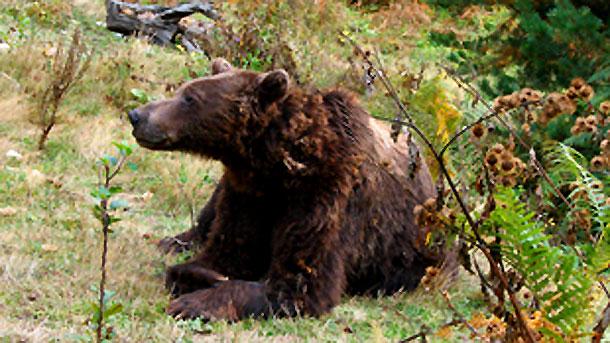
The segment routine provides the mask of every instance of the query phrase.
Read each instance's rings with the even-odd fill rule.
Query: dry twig
[[[65,96],[78,80],[80,80],[90,65],[92,53],[86,53],[86,47],[82,44],[80,30],[75,28],[70,45],[66,53],[62,44],[57,47],[52,57],[51,70],[49,70],[50,83],[43,92],[41,97],[37,99],[38,107],[39,124],[41,131],[38,143],[38,149],[43,150],[49,134],[57,122],[57,113],[62,102]]]
[[[508,129],[512,136],[516,138],[519,143],[529,154],[531,162],[538,172],[551,187],[556,195],[570,208],[574,208],[574,205],[568,201],[565,197],[559,190],[537,158],[534,149],[525,142],[520,135],[518,135],[513,127],[501,117],[497,111],[483,98],[479,91],[467,82],[452,69],[443,65],[442,67],[445,71],[456,83],[459,87],[465,90],[473,96],[475,97],[475,101],[483,104],[490,113],[487,117],[492,118],[496,118],[502,125]]]
[[[432,143],[418,126],[414,122],[411,116],[384,72],[376,67],[369,57],[370,53],[365,51],[350,37],[343,33],[339,34],[348,41],[361,56],[375,74],[381,81],[400,111],[401,116],[407,119],[407,121],[401,120],[399,116],[392,121],[400,126],[404,126],[413,131],[422,141],[430,151],[437,163],[440,171],[445,178],[453,195],[464,215],[476,239],[476,247],[481,250],[488,261],[492,270],[493,275],[498,278],[504,291],[508,294],[511,303],[520,329],[527,342],[533,343],[536,341],[533,333],[524,319],[520,304],[514,292],[510,286],[508,279],[503,270],[499,266],[500,262],[495,259],[487,245],[478,232],[478,223],[474,220],[445,165],[442,155],[439,154]]]

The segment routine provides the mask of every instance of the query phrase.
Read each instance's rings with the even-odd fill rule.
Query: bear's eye
[[[191,106],[194,102],[194,98],[192,96],[188,95],[184,95],[182,98],[184,104]]]

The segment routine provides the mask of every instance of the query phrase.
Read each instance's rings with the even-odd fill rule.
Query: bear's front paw
[[[178,296],[213,286],[217,283],[227,281],[227,277],[215,271],[205,268],[194,262],[190,262],[173,266],[168,269],[166,275],[166,286],[173,296]]]
[[[186,319],[201,318],[205,320],[222,320],[235,321],[246,318],[251,317],[265,316],[269,313],[270,309],[264,287],[261,283],[241,281],[228,281],[219,284],[215,287],[183,295],[171,302],[167,310],[168,315],[181,319]]]

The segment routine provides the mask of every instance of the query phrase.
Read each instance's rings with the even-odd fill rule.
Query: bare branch
[[[397,106],[400,112],[407,121],[396,119],[393,121],[398,124],[403,125],[413,130],[428,148],[437,162],[440,171],[449,185],[450,189],[472,230],[478,243],[476,246],[481,250],[488,261],[491,267],[493,274],[500,280],[503,290],[507,292],[515,313],[514,314],[525,339],[531,343],[536,342],[534,335],[523,317],[520,304],[514,292],[511,288],[505,273],[498,266],[499,262],[494,258],[486,244],[478,232],[478,224],[472,217],[455,184],[446,167],[441,155],[437,151],[434,146],[419,127],[414,123],[411,116],[397,94],[394,88],[384,72],[378,69],[369,57],[370,53],[365,53],[353,39],[344,33],[340,33],[359,53],[364,60],[380,79]],[[488,110],[493,111],[491,107]],[[480,97],[477,91],[477,96]]]
[[[528,151],[532,163],[538,172],[552,188],[554,192],[569,208],[573,209],[574,205],[568,201],[565,197],[559,190],[537,158],[534,149],[530,146],[518,135],[513,127],[500,116],[498,115],[496,110],[488,103],[476,89],[462,78],[452,69],[445,66],[441,66],[453,80],[457,83],[459,87],[467,91],[472,95],[488,109],[488,111],[494,114],[489,118],[495,118],[504,126],[508,129],[512,136],[514,136],[523,148]]]
[[[106,25],[108,30],[125,35],[141,34],[149,38],[155,43],[161,45],[168,45],[176,42],[176,38],[180,35],[184,35],[182,42],[189,51],[200,51],[198,46],[189,34],[187,29],[180,24],[180,20],[195,13],[200,13],[211,19],[215,20],[220,17],[218,13],[214,8],[211,1],[194,1],[191,3],[183,4],[173,7],[154,5],[143,5],[113,0],[106,0]]]

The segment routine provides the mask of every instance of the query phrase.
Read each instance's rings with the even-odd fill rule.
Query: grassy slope
[[[96,181],[95,158],[112,150],[111,142],[124,139],[132,143],[128,124],[113,100],[129,101],[129,88],[143,88],[150,94],[164,94],[163,87],[128,79],[130,68],[155,80],[181,82],[190,69],[206,69],[207,62],[192,59],[176,50],[155,48],[134,40],[123,41],[94,23],[104,18],[98,7],[88,2],[75,0],[64,6],[76,9],[68,24],[41,20],[40,28],[35,23],[36,32],[26,30],[23,39],[14,39],[11,50],[0,55],[0,139],[0,208],[16,210],[0,217],[0,339],[10,341],[89,340],[92,334],[86,323],[92,314],[90,303],[95,301],[96,293],[90,288],[98,283],[101,245],[99,225],[91,213],[89,191]],[[137,172],[127,171],[116,180],[126,191],[131,207],[125,212],[110,239],[108,288],[116,293],[113,299],[124,306],[124,310],[109,322],[120,341],[215,341],[219,339],[243,341],[270,339],[277,341],[292,341],[296,338],[313,341],[393,341],[417,333],[423,324],[433,328],[451,319],[452,315],[439,296],[422,291],[382,298],[347,298],[331,314],[318,319],[274,319],[263,321],[246,321],[233,325],[226,323],[177,322],[163,314],[169,299],[163,287],[163,268],[187,257],[167,257],[159,253],[154,245],[155,239],[182,231],[190,225],[190,207],[202,206],[214,185],[200,181],[208,178],[217,181],[221,171],[219,165],[176,153],[159,153],[136,149],[132,160],[140,167]],[[66,28],[76,23],[84,29],[88,44],[96,46],[97,50],[91,69],[67,99],[61,110],[62,122],[52,132],[45,153],[36,152],[36,127],[31,123],[32,107],[25,90],[35,93],[47,76],[41,71],[46,60],[45,51],[62,33],[58,28]],[[466,316],[481,305],[471,279],[464,275],[452,291],[455,304]],[[22,25],[6,13],[0,15],[0,33],[10,26]],[[367,28],[372,19],[352,13],[351,18],[361,20]],[[24,155],[20,160],[5,156],[10,149]],[[50,1],[47,11],[59,8],[60,1]],[[2,0],[1,5],[15,6],[18,1]],[[369,106],[377,109],[380,105],[372,99]],[[425,56],[426,51],[415,51],[415,55]],[[62,183],[57,188],[50,180]],[[462,340],[459,334],[452,339]]]

